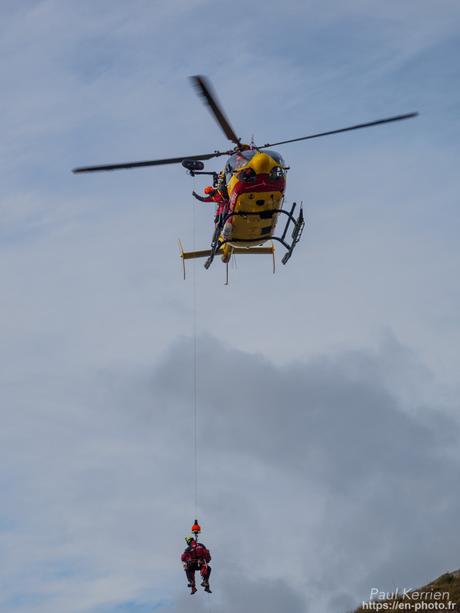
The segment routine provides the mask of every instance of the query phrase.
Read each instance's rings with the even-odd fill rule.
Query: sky
[[[455,1],[289,0],[285,2],[135,1],[3,0],[0,9],[0,255],[0,414],[0,611],[11,613],[180,613],[184,611],[348,613],[372,591],[419,586],[448,570],[459,568],[460,382],[458,364],[460,333],[458,156],[460,152],[459,5]],[[183,282],[177,239],[187,248],[207,248],[212,232],[212,210],[190,196],[206,184],[178,166],[76,176],[70,170],[77,166],[195,154],[228,148],[228,143],[186,78],[194,74],[208,75],[235,130],[245,142],[269,143],[417,110],[417,119],[278,148],[289,165],[286,202],[303,201],[307,222],[302,241],[286,267],[279,262],[274,276],[269,258],[238,258],[230,270],[230,286],[219,261],[207,272],[197,261]],[[196,291],[198,514],[212,557],[211,594],[188,595],[179,557],[194,517],[193,424],[194,286]],[[219,170],[220,159],[206,165]]]

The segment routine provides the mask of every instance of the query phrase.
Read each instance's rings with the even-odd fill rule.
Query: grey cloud
[[[454,563],[459,543],[453,543],[452,526],[460,509],[460,500],[457,492],[459,424],[433,406],[418,416],[417,407],[405,406],[389,380],[378,379],[377,367],[380,360],[383,373],[391,355],[378,356],[358,351],[278,368],[261,356],[232,350],[211,339],[201,339],[199,343],[201,451],[203,462],[222,467],[225,476],[229,465],[242,472],[236,480],[235,498],[252,521],[289,525],[290,515],[300,513],[295,504],[307,504],[310,499],[323,500],[325,507],[312,535],[306,530],[295,547],[314,541],[320,560],[307,582],[317,580],[324,590],[335,594],[348,583],[350,594],[365,593],[369,581],[390,585],[395,581],[413,582]],[[153,387],[182,405],[187,405],[191,388],[190,373],[191,346],[185,341],[178,345],[159,370]],[[228,513],[213,502],[212,485],[220,479],[209,476],[211,490],[203,494],[207,503],[229,523],[235,507]],[[276,520],[271,510],[270,496],[278,490],[280,497],[287,496],[281,516]],[[404,374],[403,360],[394,346],[394,357],[399,361],[398,378]],[[258,519],[250,508],[254,506],[267,517]],[[248,477],[256,465],[260,468],[257,478]],[[406,368],[411,369],[409,356]]]
[[[199,514],[205,539],[213,553],[213,608],[244,610],[248,601],[255,611],[273,610],[288,601],[293,611],[314,610],[335,611],[338,603],[359,602],[374,585],[391,589],[395,581],[415,584],[454,565],[460,543],[453,528],[460,509],[458,491],[458,424],[434,407],[424,407],[422,416],[399,397],[388,367],[392,354],[398,354],[398,378],[404,374],[404,360],[393,344],[378,352],[355,351],[279,367],[261,355],[239,351],[210,337],[199,337]],[[30,403],[30,390],[12,384],[3,390],[12,407],[2,425],[2,455],[16,458],[12,476],[16,483],[6,510],[15,523],[4,532],[9,544],[9,571],[2,581],[3,602],[12,604],[13,586],[20,582],[25,594],[39,593],[45,603],[35,611],[61,611],[80,592],[75,610],[96,611],[98,607],[150,597],[152,601],[171,601],[184,584],[184,595],[175,604],[180,608],[188,600],[178,556],[193,517],[192,424],[192,340],[183,337],[153,368],[103,372],[64,379],[35,380],[37,403]],[[55,576],[58,568],[70,568],[70,578]],[[202,597],[194,607],[207,606]],[[408,353],[408,371],[414,368]]]
[[[279,613],[284,610],[294,613],[306,613],[311,610],[307,603],[307,597],[292,588],[282,579],[253,580],[249,574],[245,575],[233,569],[224,568],[216,570],[221,574],[225,573],[225,577],[219,587],[219,593],[215,593],[210,599],[207,594],[199,592],[193,599],[188,595],[180,596],[172,609],[173,613],[188,610],[194,612],[212,610],[221,613],[228,613],[238,611],[258,611],[268,613]]]

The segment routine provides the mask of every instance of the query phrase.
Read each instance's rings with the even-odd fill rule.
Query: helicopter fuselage
[[[231,239],[227,244],[232,247],[247,248],[262,244],[272,237],[278,217],[278,212],[282,207],[286,184],[286,167],[283,160],[279,154],[271,151],[265,152],[250,149],[235,154],[228,160],[224,170],[229,201],[228,210],[228,220],[232,226]]]

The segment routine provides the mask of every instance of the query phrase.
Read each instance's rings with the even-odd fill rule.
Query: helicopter
[[[274,241],[280,243],[286,251],[281,261],[286,265],[301,238],[305,223],[302,204],[297,208],[296,201],[288,208],[284,208],[284,199],[286,187],[286,175],[289,168],[280,154],[271,148],[277,146],[408,119],[415,117],[419,114],[414,112],[287,140],[261,145],[242,143],[232,127],[219,102],[209,80],[203,75],[193,75],[190,79],[227,138],[234,145],[229,150],[169,158],[143,161],[80,167],[73,169],[74,174],[181,163],[191,177],[198,175],[210,175],[213,179],[213,194],[208,201],[219,203],[210,248],[198,251],[184,251],[179,241],[185,279],[185,259],[206,258],[204,266],[208,269],[216,256],[220,255],[222,260],[227,266],[227,284],[228,280],[228,264],[233,254],[271,254],[273,259],[273,272],[275,272]],[[204,161],[227,155],[225,166],[220,173],[204,171]],[[281,217],[285,221],[281,231],[277,232],[277,223]]]

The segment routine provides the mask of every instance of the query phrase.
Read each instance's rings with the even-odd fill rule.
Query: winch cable
[[[197,425],[197,377],[198,373],[197,362],[197,294],[196,263],[193,259],[192,268],[192,326],[193,348],[193,414],[193,454],[194,460],[193,464],[194,478],[194,517],[198,517],[198,448]],[[196,223],[195,202],[192,205],[192,216],[193,250],[196,251]],[[196,186],[194,177],[194,192]]]

